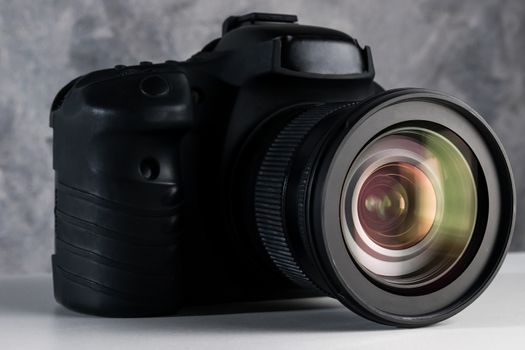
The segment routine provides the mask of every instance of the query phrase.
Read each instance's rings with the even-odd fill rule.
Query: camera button
[[[163,78],[159,76],[155,75],[156,76],[148,76],[143,79],[140,84],[140,89],[143,94],[149,97],[158,97],[167,94],[169,91],[169,85],[167,81]]]

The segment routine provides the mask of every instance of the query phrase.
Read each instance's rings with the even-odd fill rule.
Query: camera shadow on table
[[[55,302],[52,293],[51,277],[47,275],[30,278],[13,278],[0,281],[0,314],[5,317],[20,316],[49,319],[58,327],[95,327],[121,333],[144,331],[156,333],[177,331],[185,333],[246,331],[257,332],[299,332],[308,331],[331,332],[394,330],[395,328],[379,325],[364,319],[346,309],[333,299],[327,298],[314,298],[241,303],[184,308],[179,315],[168,317],[138,318],[105,318],[80,314],[66,309]]]

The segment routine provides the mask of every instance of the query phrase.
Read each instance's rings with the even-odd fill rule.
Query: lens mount
[[[288,118],[287,122],[265,132],[267,141],[254,173],[252,207],[258,238],[268,258],[288,278],[303,286],[314,286],[337,299],[354,311],[372,320],[386,324],[409,327],[423,326],[450,317],[468,305],[486,288],[500,266],[511,238],[515,209],[514,187],[509,163],[499,141],[480,116],[463,102],[441,93],[418,89],[390,90],[361,103],[343,103],[314,105]]]

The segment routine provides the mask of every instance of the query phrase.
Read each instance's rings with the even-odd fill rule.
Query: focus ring
[[[279,270],[289,279],[300,285],[313,287],[315,285],[305,273],[297,261],[291,248],[285,222],[285,201],[288,176],[295,153],[307,135],[318,122],[337,111],[350,105],[349,103],[332,103],[317,106],[300,114],[289,122],[275,137],[267,149],[257,173],[255,185],[254,207],[256,224],[259,237],[269,257]]]

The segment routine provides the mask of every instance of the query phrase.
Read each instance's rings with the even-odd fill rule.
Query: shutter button
[[[143,79],[140,84],[140,89],[143,94],[150,97],[158,97],[167,94],[169,91],[169,85],[167,81],[163,78],[159,76],[148,76]]]

